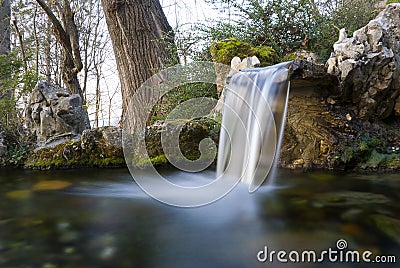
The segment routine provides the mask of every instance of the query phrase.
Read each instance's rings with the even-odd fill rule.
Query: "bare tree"
[[[60,18],[59,20],[50,7],[42,0],[35,0],[40,5],[51,21],[53,28],[54,34],[62,48],[63,56],[61,67],[63,81],[65,85],[72,93],[80,95],[84,101],[84,98],[78,78],[78,74],[83,68],[82,59],[81,59],[79,43],[79,34],[75,23],[74,14],[71,9],[70,3],[66,0],[62,0],[62,4],[57,2],[57,7]]]

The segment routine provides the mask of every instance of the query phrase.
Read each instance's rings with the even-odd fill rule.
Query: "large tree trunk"
[[[10,21],[11,15],[10,0],[0,0],[0,55],[4,55],[9,53],[10,49]]]
[[[112,40],[120,78],[123,102],[123,120],[134,121],[134,117],[139,115],[134,115],[126,114],[129,102],[136,91],[144,82],[168,64],[172,64],[178,61],[174,52],[172,51],[174,38],[173,30],[169,24],[158,0],[102,0],[103,9],[105,13],[110,34]]]

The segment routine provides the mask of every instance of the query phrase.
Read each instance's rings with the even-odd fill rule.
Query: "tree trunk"
[[[0,55],[6,55],[11,51],[10,42],[11,44],[10,35],[11,12],[10,4],[10,0],[0,0],[0,51]],[[11,96],[11,92],[7,92],[7,91],[3,89],[3,84],[1,80],[0,83],[0,100],[3,98],[10,98]]]
[[[174,34],[172,29],[168,22],[160,4],[158,0],[102,0],[102,3],[112,41],[121,82],[121,87],[123,103],[123,107],[122,120],[127,120],[134,123],[134,117],[139,115],[134,115],[126,114],[129,102],[136,91],[144,82],[168,64],[172,65],[178,61],[176,55],[170,48],[173,48]]]
[[[25,45],[24,43],[22,34],[19,29],[17,19],[14,19],[13,22],[18,39],[20,47],[21,55],[22,55],[23,65],[25,73],[29,72],[28,71],[28,68],[26,55],[25,50]]]
[[[46,70],[46,81],[49,83],[51,83],[52,72],[51,63],[51,42],[52,44],[51,35],[51,23],[49,19],[48,18],[46,25],[46,39],[44,51],[45,56]],[[56,79],[57,75],[56,77],[55,75],[55,81]]]
[[[11,15],[10,0],[1,0],[0,3],[0,55],[4,55],[9,53],[10,51],[10,23]]]
[[[83,102],[85,101],[78,78],[78,73],[82,70],[83,66],[80,54],[79,43],[79,34],[74,19],[74,15],[71,9],[70,4],[67,0],[63,0],[63,8],[60,10],[61,22],[57,18],[44,0],[35,0],[40,5],[47,15],[53,26],[55,36],[62,47],[63,53],[63,58],[61,66],[63,81],[65,85],[72,93],[80,95]]]

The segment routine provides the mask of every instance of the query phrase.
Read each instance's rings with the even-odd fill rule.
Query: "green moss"
[[[133,166],[137,168],[142,169],[149,168],[147,167],[153,166],[157,167],[166,165],[169,163],[167,158],[164,154],[149,158],[143,158],[135,160],[134,161]]]
[[[117,157],[115,158],[107,157],[109,158],[94,158],[92,159],[87,163],[91,166],[103,167],[122,166],[127,165],[124,158]]]
[[[399,3],[400,1],[398,0],[387,0],[386,4],[388,5],[394,3]]]
[[[382,161],[380,166],[385,169],[392,170],[399,170],[400,168],[400,154],[388,154],[383,161]]]
[[[366,163],[360,165],[361,168],[366,169],[375,169],[379,168],[386,169],[399,169],[400,167],[400,155],[398,154],[384,154],[380,153],[375,150],[373,150],[369,158],[366,162]]]
[[[185,102],[191,100],[198,98],[206,98],[219,99],[218,94],[217,85],[210,83],[202,83],[199,82],[195,83],[190,83],[176,87],[163,96],[162,100],[160,100],[154,108],[151,116],[146,124],[150,125],[154,124],[157,120],[165,120],[167,116],[171,116],[171,113],[173,110],[175,115],[179,115],[179,118],[191,118],[194,110],[198,111],[198,112],[202,111],[202,114],[206,114],[210,112],[211,109],[209,103],[205,102],[191,102],[191,105],[179,105]]]
[[[342,156],[341,154],[341,158],[342,162],[347,163],[349,163],[354,157],[355,151],[353,147],[346,147],[344,150]]]
[[[139,156],[138,158],[132,160],[132,165],[141,169],[151,166],[149,165],[160,166],[165,165],[169,162],[165,155],[164,149],[172,151],[177,148],[169,148],[166,143],[167,148],[163,148],[161,142],[161,133],[171,136],[178,129],[180,129],[179,142],[179,147],[183,157],[179,155],[172,155],[174,164],[190,160],[191,161],[196,161],[202,156],[202,159],[215,159],[215,152],[214,147],[205,150],[206,152],[203,156],[199,150],[199,145],[202,140],[208,138],[212,139],[215,145],[218,145],[220,126],[221,124],[210,118],[199,118],[190,121],[182,120],[178,120],[168,121],[168,124],[159,123],[146,129],[146,146],[148,158]]]
[[[373,150],[369,158],[366,163],[361,165],[361,166],[363,169],[370,168],[374,169],[378,168],[381,163],[386,159],[386,156],[383,154],[378,153],[376,150]]]
[[[218,62],[223,64],[230,65],[232,59],[236,56],[242,59],[253,56],[257,56],[261,62],[261,66],[269,66],[275,64],[279,61],[277,54],[275,50],[268,46],[260,46],[254,47],[249,43],[240,41],[234,38],[232,38],[226,41],[221,41],[216,43],[211,46],[210,51],[214,61]]]
[[[29,157],[25,163],[26,168],[46,170],[49,169],[87,167],[108,167],[125,166],[125,162],[122,151],[114,148],[108,148],[104,146],[96,146],[90,151],[83,150],[79,141],[75,142],[68,142],[58,145],[53,148],[46,148],[36,151]]]
[[[297,57],[295,52],[291,53],[290,53],[284,56],[283,59],[284,62],[289,61],[297,60],[296,59]]]
[[[381,148],[385,148],[389,145],[387,136],[379,134],[379,135],[365,131],[353,139],[348,140],[337,147],[333,160],[334,162],[333,166],[338,166],[342,165],[347,168],[372,169],[379,169],[383,170],[390,169],[399,169],[400,165],[399,161],[400,155],[395,153],[390,154]]]
[[[154,157],[150,159],[151,163],[155,166],[159,166],[168,164],[168,160],[165,155],[160,155],[155,157]]]

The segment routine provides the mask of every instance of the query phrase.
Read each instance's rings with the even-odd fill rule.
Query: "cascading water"
[[[224,108],[217,166],[217,178],[224,177],[236,179],[241,178],[241,181],[249,185],[249,192],[255,192],[268,177],[273,177],[281,146],[286,117],[290,83],[289,79],[290,73],[289,67],[293,62],[287,62],[273,66],[242,71],[233,76],[227,89]]]

